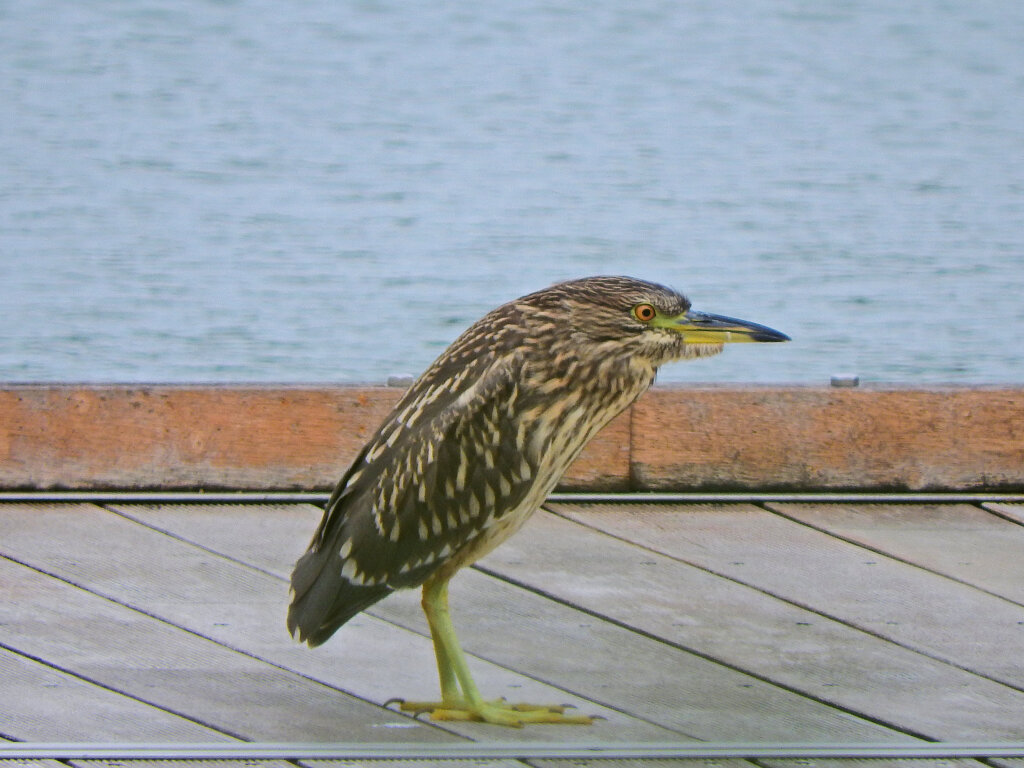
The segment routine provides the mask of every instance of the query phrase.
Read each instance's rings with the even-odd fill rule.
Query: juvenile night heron
[[[397,589],[423,586],[422,603],[433,638],[442,694],[439,702],[402,702],[403,709],[431,711],[433,718],[478,720],[507,725],[535,722],[589,723],[591,718],[567,715],[560,706],[519,705],[483,700],[472,678],[449,616],[447,583],[459,569],[476,561],[518,530],[544,500],[588,440],[653,384],[658,367],[670,361],[717,354],[725,342],[776,342],[789,337],[759,324],[693,311],[687,298],[666,287],[625,277],[593,277],[558,284],[498,307],[465,331],[408,390],[340,479],[309,548],[294,568],[288,626],[294,637],[315,647],[325,641],[350,618]]]

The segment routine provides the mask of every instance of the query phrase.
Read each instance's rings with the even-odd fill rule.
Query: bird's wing
[[[490,363],[474,380],[472,366],[456,375],[435,377],[447,383],[437,388],[421,387],[407,395],[354,462],[335,490],[309,551],[297,564],[292,580],[295,595],[288,624],[306,640],[320,642],[354,614],[397,588],[419,585],[451,555],[476,538],[505,513],[519,506],[530,490],[534,469],[522,448],[526,439],[517,417],[519,390],[508,358]]]

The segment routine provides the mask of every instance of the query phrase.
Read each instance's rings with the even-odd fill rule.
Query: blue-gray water
[[[866,381],[907,382],[1024,382],[1024,3],[789,0],[481,0],[477,2],[216,2],[201,0],[40,1],[0,3],[0,381],[380,381],[390,373],[419,372],[464,327],[494,305],[562,278],[618,272],[669,283],[687,292],[698,308],[760,321],[791,334],[789,345],[737,345],[720,357],[665,369],[662,380],[824,383],[832,372],[856,372]]]

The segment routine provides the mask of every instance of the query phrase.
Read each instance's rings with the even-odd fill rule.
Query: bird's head
[[[587,348],[593,355],[618,354],[645,359],[655,368],[670,361],[712,355],[721,351],[725,343],[750,342],[777,342],[790,340],[787,335],[762,325],[734,318],[695,311],[687,298],[674,290],[661,285],[626,277],[590,277],[558,284],[521,300],[535,305],[544,321],[552,326],[561,325],[562,336],[570,346],[582,352]]]

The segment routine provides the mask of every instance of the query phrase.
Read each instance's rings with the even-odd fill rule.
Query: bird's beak
[[[713,343],[762,342],[779,342],[790,341],[790,336],[768,327],[739,319],[691,310],[676,317],[662,319],[659,324],[683,335],[684,341],[688,343]]]

